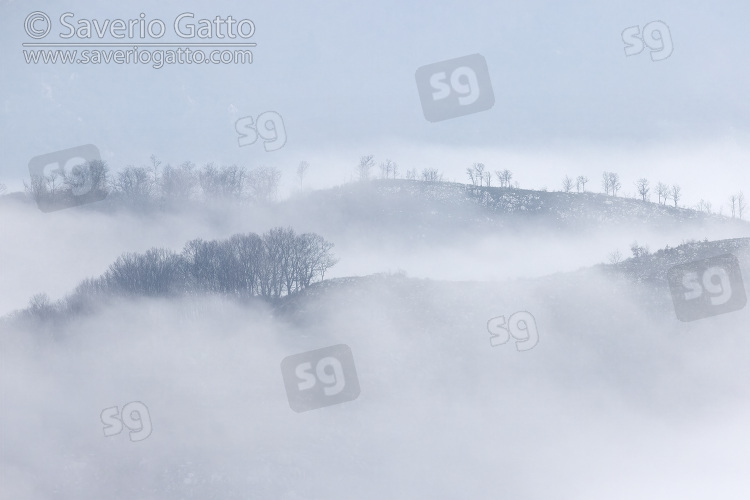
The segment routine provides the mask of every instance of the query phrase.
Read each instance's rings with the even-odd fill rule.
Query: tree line
[[[75,206],[75,199],[83,193],[95,193],[108,192],[112,196],[138,207],[198,200],[225,200],[267,202],[276,198],[282,174],[277,168],[259,167],[251,170],[234,165],[217,167],[211,162],[199,168],[189,160],[175,167],[168,164],[161,169],[161,162],[152,154],[150,166],[138,167],[129,166],[111,175],[105,161],[92,161],[74,167],[69,171],[62,167],[43,175],[33,176],[29,183],[24,183],[26,192],[38,203],[42,199],[48,204],[62,203]],[[467,168],[465,172],[472,186],[492,187],[493,177],[501,188],[520,188],[517,181],[512,183],[513,173],[507,169],[491,171],[484,163],[478,162]],[[635,183],[636,192],[642,201],[650,201],[652,192],[657,195],[658,203],[665,205],[671,201],[676,208],[682,197],[682,189],[678,184],[669,185],[660,181],[652,188],[648,179],[640,177]],[[442,182],[443,174],[436,168],[425,168],[418,175],[416,167],[405,171],[404,179],[431,182]],[[604,171],[601,178],[601,186],[604,194],[616,197],[622,188],[619,173]],[[727,199],[731,217],[743,219],[747,206],[744,194],[741,190]],[[369,181],[376,164],[374,155],[361,155],[356,171],[359,181]],[[580,175],[574,179],[566,175],[562,180],[562,192],[571,193],[575,187],[577,193],[585,193],[589,177]],[[389,158],[379,163],[380,179],[397,179],[400,166]],[[303,160],[296,171],[302,188],[310,165]],[[711,203],[702,199],[692,208],[711,214],[713,208]],[[1,195],[5,186],[0,186]]]
[[[261,236],[255,233],[237,234],[225,240],[210,240],[196,239],[188,242],[180,253],[162,248],[152,248],[143,253],[126,253],[113,262],[104,274],[97,278],[89,278],[80,283],[70,295],[54,304],[43,293],[32,298],[27,312],[38,317],[46,317],[66,311],[74,312],[86,310],[92,299],[111,296],[169,297],[183,295],[212,293],[243,298],[257,297],[272,300],[298,293],[318,281],[322,281],[327,271],[338,262],[331,251],[334,245],[315,233],[296,234],[292,228],[272,228]]]
[[[154,204],[177,203],[192,200],[226,200],[264,202],[272,200],[276,197],[282,173],[277,168],[259,167],[249,170],[238,165],[220,166],[209,163],[200,168],[188,160],[177,166],[168,164],[162,167],[162,162],[152,154],[150,166],[130,166],[111,174],[106,162],[97,160],[77,165],[68,170],[62,167],[41,175],[32,175],[28,183],[24,182],[25,192],[37,202],[44,200],[47,204],[63,203],[86,193],[106,193],[115,198],[137,206],[146,206]]]
[[[437,168],[424,168],[419,174],[416,168],[405,170],[404,178],[408,180],[417,180],[418,178],[426,182],[441,182],[443,179],[443,175]],[[361,156],[356,168],[357,179],[361,182],[370,181],[372,172],[376,165],[373,154]],[[396,179],[399,172],[399,165],[390,159],[386,159],[379,164],[380,175],[380,179]]]
[[[682,188],[677,184],[669,185],[659,181],[652,191],[651,182],[646,178],[638,178],[634,184],[637,195],[643,201],[651,201],[651,193],[655,193],[659,204],[665,205],[669,202],[673,203],[675,208],[679,207],[678,203],[682,198]],[[617,196],[622,186],[619,175],[614,172],[603,171],[601,181],[601,185],[605,195]],[[747,206],[744,193],[741,191],[728,197],[729,210],[732,218],[743,219]],[[710,202],[701,199],[692,209],[711,214],[713,208]],[[567,175],[562,179],[562,191],[566,193],[572,192],[574,183],[572,178]],[[585,192],[585,185],[588,181],[587,177],[579,176],[575,183],[577,192]],[[721,214],[724,209],[719,209]]]

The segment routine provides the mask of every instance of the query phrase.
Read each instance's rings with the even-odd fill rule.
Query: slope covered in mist
[[[303,498],[664,498],[734,498],[750,456],[748,367],[750,308],[685,323],[677,319],[666,277],[672,267],[728,253],[737,256],[743,276],[750,276],[747,223],[680,209],[593,194],[567,194],[418,182],[396,181],[355,184],[305,194],[271,205],[202,204],[134,212],[119,206],[101,210],[95,204],[45,215],[28,205],[6,204],[0,212],[5,228],[3,297],[22,307],[33,293],[49,292],[52,302],[75,290],[73,303],[48,316],[50,302],[5,319],[0,332],[0,396],[7,411],[2,414],[0,483],[7,498]],[[213,240],[266,244],[265,235],[273,226],[292,227],[297,234],[316,233],[331,243],[338,262],[319,283],[302,281],[269,294],[237,294],[238,271],[254,259],[230,259],[229,273],[210,258],[191,268],[203,250],[226,248]],[[356,399],[297,414],[287,396],[281,360],[342,343],[350,348],[360,389]],[[614,248],[627,255],[633,239],[639,256],[611,265],[599,265]],[[163,288],[163,262],[175,270]],[[719,235],[734,239],[684,242]],[[139,272],[120,275],[123,263]],[[99,300],[82,301],[93,290]],[[640,480],[623,482],[623,472]]]
[[[706,228],[721,225],[750,230],[750,223],[670,205],[587,192],[581,193],[552,192],[500,187],[483,187],[444,182],[429,182],[402,180],[378,180],[365,183],[355,183],[300,195],[280,206],[281,210],[310,214],[322,220],[334,218],[342,224],[359,225],[388,231],[401,224],[420,229],[449,229],[457,231],[517,229],[579,230],[599,230],[619,226],[649,227],[659,230],[681,227]]]
[[[280,202],[258,203],[195,200],[178,204],[153,204],[133,210],[119,198],[43,215],[31,202],[3,197],[0,220],[7,229],[0,256],[8,265],[5,283],[20,294],[0,296],[0,310],[6,312],[24,305],[31,295],[45,291],[58,300],[84,278],[99,276],[122,252],[142,252],[154,246],[179,251],[185,242],[195,238],[222,239],[238,233],[262,233],[273,227],[291,227],[299,233],[315,232],[335,244],[340,263],[331,270],[331,277],[405,271],[411,276],[446,280],[486,280],[539,276],[561,271],[570,271],[607,260],[612,251],[627,257],[633,242],[653,248],[674,247],[687,240],[724,239],[750,236],[750,223],[688,209],[593,193],[563,193],[404,180],[382,180],[352,183],[329,189],[302,192]],[[56,238],[55,258],[38,258],[32,267],[25,258],[28,246],[41,246],[48,236]],[[24,233],[25,228],[34,228],[32,239]]]
[[[620,263],[538,278],[479,283],[453,282],[385,275],[324,280],[271,305],[262,301],[242,302],[215,295],[120,298],[56,326],[52,336],[6,328],[0,336],[0,392],[5,406],[24,410],[3,414],[2,484],[9,498],[72,498],[107,496],[111,498],[386,498],[618,498],[737,498],[748,456],[748,355],[750,343],[748,308],[687,324],[676,320],[663,274],[670,266],[731,251],[739,257],[744,276],[750,275],[749,239],[691,244]],[[361,391],[356,400],[299,414],[289,409],[279,365],[286,356],[337,344],[348,344],[353,354]],[[493,347],[490,329],[500,316],[510,321],[520,311],[532,315],[535,342],[514,337]],[[149,429],[102,436],[101,412],[136,401],[144,407],[131,429]]]

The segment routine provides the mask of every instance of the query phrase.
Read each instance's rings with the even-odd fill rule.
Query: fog
[[[0,224],[4,229],[0,258],[4,265],[0,304],[1,315],[26,305],[32,295],[43,292],[55,299],[61,298],[85,278],[100,276],[118,256],[127,252],[142,252],[152,247],[163,247],[179,251],[187,241],[197,238],[209,239],[226,238],[236,233],[263,232],[274,226],[290,226],[299,232],[312,231],[322,235],[335,244],[334,252],[340,261],[330,272],[330,277],[356,276],[382,272],[403,272],[410,276],[443,280],[495,280],[523,277],[538,277],[558,272],[570,271],[608,261],[609,254],[618,249],[626,257],[634,240],[655,250],[669,245],[673,247],[687,240],[717,240],[750,236],[750,224],[724,219],[680,223],[649,224],[623,216],[622,220],[601,224],[585,219],[577,225],[556,228],[546,217],[502,223],[495,215],[485,214],[473,203],[446,207],[429,200],[398,196],[380,199],[377,190],[361,188],[351,184],[342,189],[350,193],[342,200],[331,191],[295,195],[289,200],[266,206],[227,203],[208,207],[200,205],[173,211],[134,212],[123,209],[110,213],[101,211],[98,204],[43,214],[32,204],[6,203],[0,211]],[[369,193],[368,205],[353,207],[360,193]],[[607,205],[596,201],[601,206],[590,208],[594,213]],[[377,214],[388,207],[393,213]]]
[[[81,0],[33,5],[0,0],[0,151],[0,500],[71,499],[274,499],[493,498],[544,499],[748,499],[750,457],[750,309],[747,305],[750,277],[750,128],[747,93],[748,6],[729,1],[703,5],[636,0],[617,6],[591,2],[483,2],[271,4],[177,2],[116,4]],[[238,49],[252,41],[252,63],[50,63],[28,59],[47,42],[52,50],[171,50],[173,46]],[[252,19],[250,37],[179,37],[173,21],[184,12],[189,20]],[[164,22],[165,36],[117,36],[110,28],[115,20]],[[97,20],[91,35],[64,36],[64,14],[73,25]]]
[[[113,498],[307,498],[458,497],[658,498],[663,496],[740,498],[748,458],[747,403],[747,309],[686,327],[666,312],[650,313],[632,284],[613,292],[611,281],[587,275],[581,288],[563,288],[564,280],[540,286],[522,282],[482,286],[393,284],[385,280],[357,284],[314,300],[308,311],[274,319],[266,305],[242,307],[217,298],[124,301],[54,331],[54,338],[19,333],[2,335],[3,461],[3,498],[72,498],[106,496]],[[354,355],[361,393],[357,400],[299,414],[289,410],[278,364],[287,355],[341,343],[349,345]],[[539,330],[539,345],[522,353],[509,345],[490,347],[485,322],[491,317],[517,310],[534,311]],[[101,410],[133,401],[145,403],[152,428],[144,440],[129,441],[127,428],[117,436],[102,436]]]
[[[395,275],[342,284],[296,298],[287,313],[261,302],[244,304],[211,295],[171,299],[117,299],[93,313],[31,331],[18,325],[2,333],[2,498],[76,498],[108,495],[113,498],[340,498],[425,497],[616,498],[705,497],[740,498],[748,455],[747,396],[748,308],[688,324],[676,321],[665,286],[637,285],[598,274],[558,274],[555,278],[530,279],[603,262],[605,249],[626,248],[634,235],[655,246],[705,230],[687,229],[657,236],[657,230],[591,226],[574,234],[508,228],[508,234],[469,227],[458,240],[435,249],[433,233],[409,246],[408,225],[390,221],[391,238],[382,241],[383,228],[354,214],[327,224],[302,215],[290,221],[283,202],[270,207],[222,206],[219,220],[208,208],[147,215],[97,212],[92,206],[44,214],[31,203],[2,212],[5,226],[3,303],[6,311],[23,306],[31,294],[42,291],[61,297],[84,277],[100,275],[119,253],[161,245],[179,250],[187,239],[225,237],[237,231],[263,231],[275,223],[320,232],[337,244],[334,277],[401,271],[429,281]],[[279,365],[286,356],[343,343],[351,347],[362,393],[355,400],[302,413],[289,409]],[[487,321],[527,310],[535,316],[540,343],[529,351],[517,351],[513,343],[490,347]],[[139,401],[146,406],[152,431],[144,439],[127,429],[105,438],[102,411]],[[746,228],[713,223],[708,236],[742,236]],[[748,277],[748,252],[736,252]],[[472,209],[458,208],[452,214],[471,218]],[[434,227],[452,227],[439,218]]]

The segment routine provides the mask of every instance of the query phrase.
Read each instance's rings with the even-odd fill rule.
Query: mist
[[[422,285],[378,279],[353,284],[321,297],[289,317],[275,317],[266,305],[241,306],[217,297],[123,301],[54,331],[54,339],[20,332],[2,335],[2,389],[4,412],[3,495],[7,498],[71,497],[106,495],[116,498],[244,498],[251,496],[287,498],[414,496],[449,498],[461,495],[580,498],[676,495],[699,499],[725,484],[721,497],[734,498],[745,472],[737,465],[747,461],[747,350],[747,309],[688,328],[665,313],[650,313],[642,291],[630,284],[612,288],[611,281],[596,274],[580,278],[581,288],[561,286],[563,278],[542,286],[525,282],[477,285],[428,282]],[[285,397],[278,362],[290,354],[341,343],[348,345],[354,354],[362,394],[354,401],[300,414],[291,411]],[[539,330],[539,345],[524,353],[509,345],[491,347],[485,323],[491,317],[517,310],[533,310]],[[101,410],[135,401],[146,404],[152,433],[141,441],[128,439],[128,429],[108,438],[102,435]],[[624,474],[639,478],[612,491]]]
[[[750,131],[746,56],[748,7],[733,1],[702,5],[636,0],[623,5],[487,2],[272,4],[176,2],[115,4],[82,0],[34,5],[0,0],[0,151],[0,500],[73,499],[381,499],[385,498],[654,499],[747,499],[750,458],[750,328],[750,210]],[[120,37],[120,23],[145,27]],[[202,34],[185,37],[188,24]]]

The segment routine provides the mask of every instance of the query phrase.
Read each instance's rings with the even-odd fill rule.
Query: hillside
[[[458,477],[450,499],[467,496],[461,489],[471,474],[517,482],[517,492],[548,482],[525,498],[550,498],[561,480],[586,471],[581,483],[609,474],[592,498],[606,497],[625,469],[643,477],[670,464],[668,481],[679,483],[688,471],[703,471],[707,460],[720,466],[719,479],[734,458],[746,461],[750,307],[690,322],[678,321],[665,277],[672,266],[730,252],[740,259],[743,276],[750,276],[750,238],[690,242],[611,265],[600,264],[605,252],[583,252],[597,241],[591,232],[571,231],[579,246],[565,246],[565,238],[551,231],[532,238],[520,230],[504,231],[483,259],[474,240],[493,224],[467,224],[467,213],[501,223],[513,220],[557,221],[553,200],[572,204],[554,193],[540,193],[535,215],[499,211],[449,186],[389,193],[372,184],[314,193],[275,206],[296,207],[295,213],[275,214],[276,220],[288,219],[300,234],[317,224],[330,230],[326,237],[345,269],[340,277],[310,284],[287,296],[237,295],[233,282],[242,272],[213,273],[223,268],[208,249],[231,248],[219,240],[185,246],[206,265],[189,266],[191,279],[179,271],[192,261],[172,254],[197,235],[199,223],[167,250],[123,258],[101,278],[85,281],[68,310],[41,301],[16,316],[0,318],[1,390],[5,407],[3,443],[9,470],[26,463],[38,471],[30,498],[51,498],[63,490],[72,498],[102,497],[113,485],[137,498],[303,498],[308,478],[354,477],[342,498],[367,498],[385,474],[389,487],[420,473],[409,498],[441,498],[440,487],[424,490],[436,477],[432,465],[423,466],[425,455],[441,457],[440,474]],[[152,247],[176,219],[156,220],[158,216],[127,218],[81,211],[75,217],[35,214],[33,235],[46,234],[55,250],[52,271],[39,277],[41,291],[70,262],[85,261],[88,249],[99,250],[130,222]],[[354,360],[344,375],[315,367],[317,380],[348,384],[356,374],[360,390],[354,399],[297,413],[286,386],[285,360],[344,345]],[[381,250],[370,242],[425,239],[417,225],[431,228],[433,243],[403,245],[411,258],[430,263],[427,280],[398,273],[371,274],[366,268]],[[577,220],[598,225],[606,245],[634,237],[621,223],[601,224],[583,214]],[[602,212],[628,221],[631,202],[592,198]],[[259,212],[222,226],[231,215],[216,212],[215,226],[254,228]],[[478,270],[476,279],[447,280],[439,273],[460,266]],[[503,264],[514,272],[522,265],[534,272],[522,278],[488,275]],[[173,262],[177,287],[162,287],[163,262]],[[469,497],[496,498],[496,479],[469,493]],[[351,247],[330,235],[367,235],[365,246]],[[11,262],[31,262],[23,281],[47,261],[22,256]],[[467,245],[453,258],[439,252],[455,241]],[[427,199],[435,200],[431,209],[406,209]],[[400,210],[406,210],[403,223],[384,223]],[[30,490],[8,473],[2,483]],[[105,415],[122,414],[122,432]],[[539,480],[525,471],[555,471]],[[107,291],[92,301],[81,300],[91,291]],[[439,216],[455,203],[455,219]],[[272,245],[264,232],[252,241]],[[121,246],[102,267],[117,261]]]
[[[281,210],[311,214],[321,218],[334,218],[343,223],[364,223],[376,226],[386,226],[396,221],[424,226],[458,225],[502,228],[529,224],[564,230],[585,228],[606,228],[619,225],[649,226],[657,230],[682,225],[701,227],[724,224],[750,233],[750,222],[731,219],[690,209],[595,193],[571,193],[539,191],[511,188],[471,186],[457,183],[398,180],[377,180],[366,183],[354,183],[300,195],[280,205]]]
[[[124,299],[131,301],[141,298],[164,299],[179,297],[221,296],[240,303],[253,304],[266,303],[276,318],[308,329],[340,315],[342,310],[361,310],[364,305],[373,317],[398,323],[418,322],[425,328],[450,328],[459,331],[491,312],[494,305],[512,303],[522,307],[525,300],[554,315],[566,316],[574,308],[568,301],[577,300],[591,308],[598,302],[607,307],[594,307],[598,316],[616,318],[622,312],[613,306],[619,298],[638,304],[645,316],[667,318],[672,317],[672,307],[666,275],[673,266],[729,253],[739,257],[745,276],[750,276],[750,238],[728,240],[685,243],[675,248],[662,249],[647,255],[630,258],[616,264],[602,264],[572,272],[560,273],[533,279],[519,279],[496,282],[451,282],[438,280],[409,278],[402,274],[384,274],[330,279],[315,283],[297,292],[279,297],[259,297],[222,290],[215,282],[221,271],[209,272],[208,268],[196,275],[188,275],[189,285],[177,294],[175,284],[161,284],[157,288],[166,290],[161,294],[151,290],[155,285],[133,284],[128,292],[106,284],[112,289],[105,292],[105,275],[97,281],[87,280],[72,294],[58,304],[36,304],[5,319],[6,327],[22,324],[29,320],[62,325],[82,315],[94,314]],[[153,275],[149,267],[131,274],[152,283]],[[367,304],[377,304],[376,308],[367,308]],[[208,282],[200,282],[202,275]],[[148,292],[135,292],[142,288]]]
[[[450,282],[410,278],[403,275],[390,275],[384,274],[362,277],[338,278],[317,283],[300,293],[286,298],[276,306],[277,313],[307,326],[321,316],[320,312],[329,301],[346,308],[369,303],[367,295],[378,289],[394,299],[383,309],[377,313],[382,316],[407,316],[417,311],[417,316],[429,310],[427,317],[440,324],[447,316],[459,320],[493,303],[518,302],[520,297],[533,297],[546,307],[568,296],[575,297],[587,289],[595,290],[581,303],[606,302],[621,294],[626,294],[628,299],[637,301],[646,313],[650,311],[658,316],[669,317],[673,312],[667,277],[668,271],[674,266],[729,253],[739,257],[744,275],[750,277],[750,237],[729,240],[684,243],[675,248],[661,249],[651,254],[630,258],[616,264],[602,264],[572,272],[560,273],[533,279],[519,279],[502,282]],[[617,315],[617,310],[606,310],[603,314]],[[598,283],[596,287],[588,286],[592,283]],[[441,296],[441,301],[431,300]]]
[[[298,193],[280,202],[268,204],[255,204],[247,202],[205,203],[195,199],[189,202],[171,203],[152,201],[148,205],[132,204],[124,196],[110,197],[103,201],[72,209],[88,211],[102,211],[112,214],[134,210],[144,216],[154,216],[165,211],[172,213],[183,211],[209,219],[226,210],[273,217],[275,223],[290,223],[301,218],[321,222],[325,221],[338,227],[370,227],[380,231],[406,223],[417,229],[416,233],[450,227],[458,231],[491,228],[497,229],[525,226],[541,227],[563,231],[583,229],[606,229],[615,226],[649,227],[658,230],[686,227],[702,228],[721,226],[736,231],[750,233],[750,221],[734,219],[687,208],[589,192],[579,193],[552,192],[500,187],[480,187],[457,183],[382,179],[361,183],[351,183],[331,188]],[[0,196],[0,206],[36,209],[35,205],[20,192]]]

